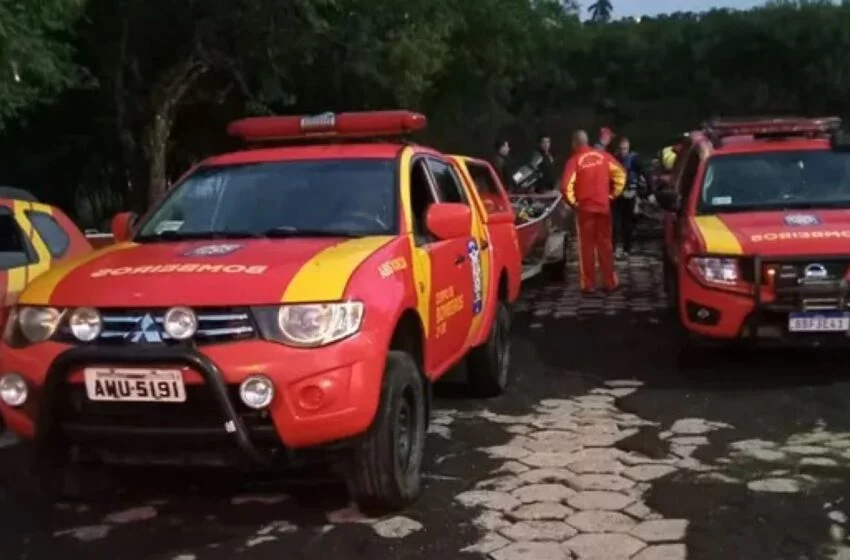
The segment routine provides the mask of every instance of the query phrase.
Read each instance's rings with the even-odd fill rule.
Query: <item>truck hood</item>
[[[175,305],[216,306],[274,304],[282,302],[331,301],[342,298],[350,278],[364,261],[394,238],[387,235],[352,239],[343,238],[275,239],[146,243],[124,243],[111,246],[56,267],[36,279],[21,295],[21,304],[68,306],[127,307],[162,307]]]
[[[695,226],[701,237],[706,251],[711,253],[777,255],[815,255],[846,254],[850,252],[850,210],[816,210],[719,214],[694,218]]]

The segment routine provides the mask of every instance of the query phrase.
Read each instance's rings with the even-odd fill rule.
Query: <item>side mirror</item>
[[[658,205],[662,210],[669,212],[675,212],[678,208],[678,198],[676,193],[671,190],[661,190],[655,193],[655,197]]]
[[[132,212],[123,212],[115,214],[110,223],[110,227],[114,240],[118,243],[128,241],[132,236],[132,229],[137,219],[137,215]]]
[[[466,204],[458,203],[435,203],[430,206],[426,213],[426,226],[429,232],[438,239],[443,240],[453,239],[468,236],[471,230],[472,220],[472,216],[470,208]]]

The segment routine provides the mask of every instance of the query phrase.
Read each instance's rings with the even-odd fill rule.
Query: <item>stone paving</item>
[[[573,558],[597,560],[636,558],[643,560],[673,560],[686,558],[684,539],[688,524],[685,519],[665,519],[645,505],[643,497],[653,481],[681,469],[704,469],[698,461],[677,455],[656,459],[620,450],[615,445],[650,423],[634,415],[620,411],[615,404],[616,398],[635,390],[641,383],[631,380],[609,382],[607,386],[575,398],[544,400],[525,416],[505,416],[486,411],[478,415],[515,435],[507,444],[481,449],[490,456],[504,461],[491,475],[455,498],[460,504],[479,510],[475,522],[484,532],[481,540],[464,550],[487,555],[495,560],[561,560]]]

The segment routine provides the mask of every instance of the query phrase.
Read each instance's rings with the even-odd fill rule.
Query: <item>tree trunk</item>
[[[167,163],[172,128],[180,105],[200,77],[208,71],[208,67],[197,60],[193,54],[167,71],[154,90],[152,106],[154,110],[153,121],[147,126],[146,137],[146,149],[148,161],[148,204],[152,205],[168,190]]]

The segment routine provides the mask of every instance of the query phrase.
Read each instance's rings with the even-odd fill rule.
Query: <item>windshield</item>
[[[395,232],[398,213],[396,209],[395,161],[391,159],[341,159],[337,160],[309,160],[268,162],[201,168],[186,178],[143,225],[136,239],[180,239],[214,237],[286,236],[291,235],[319,236],[324,235],[357,236],[380,235]]]
[[[827,150],[800,150],[720,155],[713,156],[707,161],[698,210],[701,214],[742,211],[762,211],[816,208],[850,208],[850,153]]]

